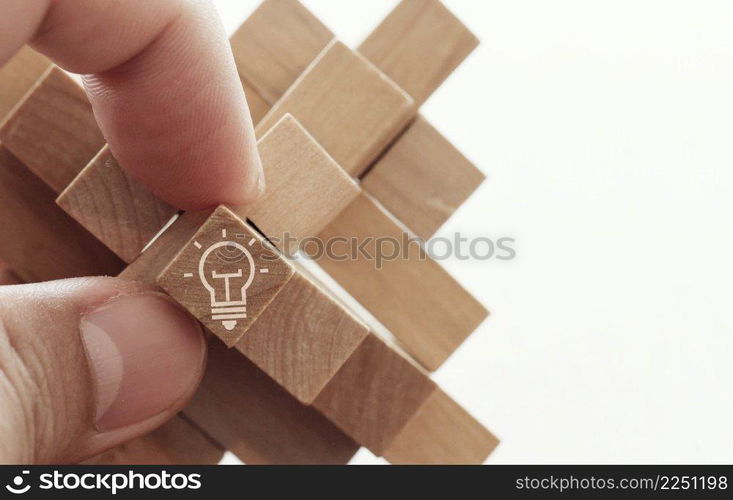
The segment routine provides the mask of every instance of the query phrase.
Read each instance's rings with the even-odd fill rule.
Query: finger
[[[0,451],[0,463],[64,463],[80,461],[154,429],[176,414],[192,395],[202,375],[205,361],[205,343],[199,324],[164,295],[116,278],[85,278],[30,285],[0,286]]]
[[[101,129],[119,163],[162,198],[181,209],[201,209],[221,203],[240,205],[253,201],[264,187],[261,167],[249,112],[223,27],[212,5],[204,1],[156,0],[126,0],[122,3],[103,0],[3,0],[0,10],[0,64],[27,41],[67,70],[84,74],[85,86]]]

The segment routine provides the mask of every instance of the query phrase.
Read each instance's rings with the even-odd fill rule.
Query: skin
[[[0,4],[0,66],[27,42],[63,68],[81,75],[100,128],[121,166],[167,201],[180,209],[199,209],[221,204],[244,205],[256,199],[265,187],[250,115],[223,27],[211,3],[196,0],[3,0]],[[94,387],[79,328],[85,313],[106,300],[126,294],[150,293],[139,286],[112,278],[91,278],[38,285],[0,286],[0,463],[72,462],[82,460],[157,427],[174,415],[194,392],[204,366],[204,344],[189,336],[187,373],[192,381],[160,414],[120,428],[100,431],[94,420]],[[180,377],[182,373],[170,373],[169,377]]]

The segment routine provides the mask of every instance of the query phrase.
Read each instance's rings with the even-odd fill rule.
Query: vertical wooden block
[[[0,68],[0,102],[0,122],[16,105],[48,68],[51,64],[47,58],[27,46],[25,46]]]
[[[90,105],[82,88],[72,79],[57,67],[51,67],[34,88],[15,109],[14,113],[8,117],[0,129],[0,139],[6,148],[52,188],[56,192],[63,190],[104,145],[104,139],[98,128]]]
[[[83,226],[126,262],[131,262],[170,219],[176,213],[176,209],[156,197],[143,185],[131,177],[119,166],[106,145],[97,155],[67,187],[57,199],[58,205],[71,215]]]
[[[384,457],[393,464],[458,465],[483,463],[499,442],[497,438],[440,389],[436,389],[426,400],[420,408],[385,450]]]
[[[359,187],[305,130],[292,116],[287,114],[259,140],[258,145],[267,184],[266,190],[262,197],[253,204],[236,211],[248,218],[282,250],[287,253],[297,250],[296,242],[315,235],[343,210],[359,193]],[[289,245],[286,239],[287,235],[293,240]]]
[[[293,268],[265,242],[263,238],[230,210],[222,206],[216,209],[157,278],[157,283],[195,317],[229,346],[235,345],[293,274]]]
[[[178,415],[154,431],[144,436],[132,440],[85,461],[84,464],[101,465],[217,465],[224,455],[224,449],[183,416]]]
[[[122,269],[123,263],[80,225],[55,205],[55,193],[0,144],[0,226],[2,233],[0,240],[0,257],[11,267],[18,277],[28,282],[104,274],[115,275]]]
[[[270,304],[235,346],[239,350],[299,400],[304,403],[311,403],[354,351],[368,333],[367,327],[334,301],[316,284],[301,273],[296,273],[276,296]]]
[[[359,448],[356,443],[315,410],[298,402],[237,351],[228,349],[215,340],[210,346],[208,363],[206,373],[198,391],[184,413],[218,442],[222,443],[231,451],[247,464],[346,464]]]
[[[377,455],[381,455],[385,448],[411,418],[424,401],[435,389],[435,384],[421,370],[375,335],[370,333],[315,400],[313,405],[349,435]]]
[[[252,120],[255,125],[264,117],[271,107],[251,85],[239,75],[242,83]]]
[[[362,180],[362,187],[415,233],[425,240],[429,239],[438,229],[485,179],[484,175],[423,118],[419,116],[364,176]]]
[[[363,193],[320,233],[321,240],[358,242],[364,250],[345,259],[336,254],[333,259],[326,255],[319,256],[318,263],[355,298],[395,335],[402,345],[424,366],[431,370],[437,369],[442,363],[484,319],[488,314],[485,308],[478,302],[437,263],[427,256],[418,242],[409,240],[409,236],[393,217],[386,212],[367,194]],[[354,252],[347,247],[333,245],[334,252]]]
[[[260,122],[256,129],[258,136],[263,135],[287,113],[292,114],[328,153],[350,174],[359,175],[400,131],[413,115],[413,101],[407,94],[372,65],[368,61],[339,42],[332,42],[318,57],[280,99]]]
[[[413,97],[416,106],[420,106],[480,42],[439,0],[403,0],[368,37],[359,47],[359,51],[377,67],[392,79]]]
[[[296,0],[265,0],[231,37],[232,49],[240,76],[252,86],[268,104],[273,104],[287,89],[333,38],[333,34],[314,16]]]

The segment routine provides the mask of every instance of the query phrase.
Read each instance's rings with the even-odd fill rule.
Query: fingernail
[[[192,393],[201,375],[205,358],[205,346],[200,324],[162,294],[152,292],[118,297],[86,313],[80,321],[80,330],[95,388],[95,426],[101,431],[114,429],[144,421],[174,406]]]

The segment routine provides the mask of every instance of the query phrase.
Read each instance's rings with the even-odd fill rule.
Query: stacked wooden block
[[[321,254],[317,263],[374,317],[362,319],[297,261],[284,257],[293,250],[281,236],[324,241],[361,241],[414,234],[427,240],[482,181],[484,177],[418,113],[418,108],[478,43],[476,39],[438,0],[403,0],[356,51],[349,49],[296,0],[265,0],[230,40],[253,118],[268,186],[264,196],[253,205],[180,214],[125,173],[105,145],[81,88],[66,74],[26,48],[0,74],[3,95],[18,101],[0,128],[0,222],[6,230],[0,254],[18,279],[28,281],[108,273],[145,281],[169,293],[212,333],[208,369],[197,395],[180,417],[147,437],[98,457],[100,462],[161,461],[180,463],[217,460],[226,448],[248,463],[346,463],[361,445],[393,463],[481,463],[497,444],[495,437],[441,390],[429,377],[485,318],[487,310],[417,245],[408,245],[406,253],[379,266],[363,256],[344,260]],[[218,276],[241,276],[242,260],[226,255],[233,248],[250,257],[245,307],[212,309],[214,293],[203,285],[205,257],[216,250]],[[3,116],[14,103],[0,101]],[[375,333],[387,329],[394,339]]]

